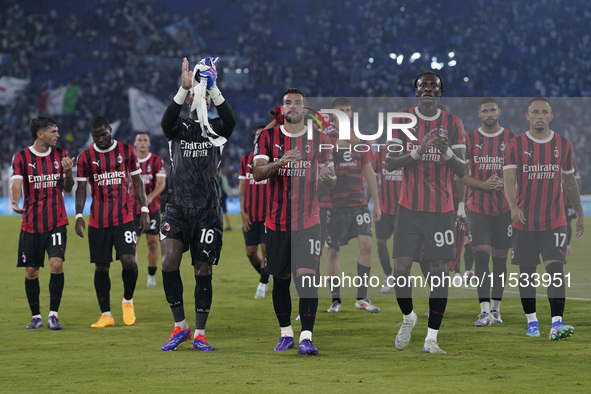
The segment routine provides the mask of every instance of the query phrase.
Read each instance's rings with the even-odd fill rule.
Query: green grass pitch
[[[544,289],[539,289],[538,310],[541,338],[527,338],[525,318],[515,289],[507,287],[502,309],[503,324],[482,328],[473,327],[479,308],[475,289],[456,289],[448,303],[438,342],[448,354],[434,355],[421,353],[428,321],[423,314],[429,304],[423,296],[415,298],[415,311],[420,316],[409,347],[401,352],[393,346],[401,316],[393,291],[385,297],[377,288],[370,288],[369,297],[381,309],[380,313],[372,314],[354,309],[354,291],[348,292],[341,314],[328,314],[323,311],[330,305],[328,290],[322,289],[313,340],[321,353],[316,357],[299,357],[295,349],[280,353],[272,351],[280,335],[269,292],[264,300],[254,300],[258,277],[246,259],[238,216],[233,216],[234,230],[226,233],[220,266],[214,268],[213,284],[214,298],[206,334],[215,351],[205,353],[193,350],[188,341],[173,352],[160,351],[173,326],[172,314],[165,300],[159,269],[157,288],[146,288],[145,238],[141,238],[138,286],[134,297],[137,319],[135,326],[124,326],[119,304],[123,294],[119,261],[111,266],[111,299],[116,326],[103,329],[89,328],[100,314],[93,286],[93,266],[89,263],[87,239],[76,237],[72,223],[69,227],[65,272],[65,287],[59,316],[63,331],[26,330],[30,317],[24,289],[24,269],[16,269],[20,217],[0,217],[0,255],[4,257],[0,289],[0,330],[3,341],[0,357],[0,392],[359,392],[516,392],[533,391],[590,392],[591,322],[591,277],[589,266],[591,221],[587,221],[588,233],[572,242],[573,254],[567,266],[572,274],[567,296],[575,299],[567,301],[565,320],[576,327],[574,336],[561,341],[548,341],[550,325],[549,308]],[[187,253],[181,267],[187,321],[194,327],[193,273]],[[350,275],[355,275],[356,247],[351,244],[341,250],[341,268]],[[41,310],[45,326],[49,307],[48,284],[48,261],[41,271]],[[383,276],[374,247],[372,274]],[[298,339],[297,299],[293,306],[292,323]],[[325,273],[323,257],[321,271]]]

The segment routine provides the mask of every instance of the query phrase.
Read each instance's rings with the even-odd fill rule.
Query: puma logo
[[[92,161],[92,164],[94,164],[98,167],[100,164],[99,165],[100,161],[101,160],[96,160],[98,161]]]
[[[284,149],[283,148],[283,145],[281,145],[275,144],[275,148],[276,147],[280,150]]]
[[[211,251],[208,251],[204,250],[203,253],[207,255],[209,258],[209,255]]]
[[[483,149],[483,145],[481,144],[475,144],[475,146],[482,150]]]
[[[530,157],[532,157],[532,152],[524,151],[524,154],[526,154]]]
[[[250,164],[246,165],[250,168],[252,168],[252,164]]]
[[[28,166],[30,166],[34,168],[35,170],[36,168],[36,163],[29,163]]]
[[[187,124],[183,122],[183,124],[186,128],[188,130],[190,126],[190,125]]]

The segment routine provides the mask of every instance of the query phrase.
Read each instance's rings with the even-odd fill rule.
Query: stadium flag
[[[129,88],[128,92],[129,96],[129,104],[132,127],[133,131],[140,132],[148,132],[152,135],[163,135],[160,125],[160,122],[166,109],[166,105],[154,97],[136,88]]]
[[[116,133],[121,123],[121,121],[119,120],[111,123],[110,124],[112,130],[111,134],[112,138],[115,138]],[[86,142],[84,148],[83,146],[83,150],[91,146],[93,143],[94,142],[91,135],[89,135],[88,139]]]
[[[46,113],[49,115],[62,115],[74,113],[80,96],[80,87],[77,85],[67,85],[43,93],[38,102],[39,113],[42,114]]]
[[[31,79],[23,79],[12,77],[6,76],[2,76],[0,79],[0,106],[7,106],[12,104],[15,100],[17,96],[29,83]]]

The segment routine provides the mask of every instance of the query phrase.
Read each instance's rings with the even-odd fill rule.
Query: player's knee
[[[491,253],[491,246],[489,245],[478,245],[476,246],[472,246],[472,252],[482,252],[486,253],[490,255]]]
[[[32,280],[37,279],[39,275],[40,267],[27,267],[25,275],[27,279]]]
[[[359,243],[360,253],[360,254],[364,255],[368,255],[371,254],[372,245],[371,242],[371,238],[367,239],[360,239]]]
[[[249,259],[253,259],[256,258],[258,252],[256,246],[248,246],[246,249],[246,254]]]
[[[194,265],[194,272],[196,276],[207,276],[212,275],[212,268],[211,264],[201,261],[195,261],[193,265]]]
[[[394,259],[394,275],[397,276],[405,276],[409,275],[411,270],[412,264],[412,258],[408,257],[398,257]]]
[[[63,261],[64,260],[55,258],[56,259],[50,259],[50,270],[52,274],[61,274],[63,271]]]
[[[110,267],[110,263],[106,263],[108,264],[95,264],[95,271],[98,272],[108,272]]]
[[[443,260],[435,260],[430,263],[430,273],[435,274],[448,273],[449,269],[449,264],[447,261]]]
[[[158,247],[158,240],[157,236],[148,235],[147,238],[148,247],[150,252],[155,251],[157,251]]]
[[[315,274],[306,273],[301,275],[298,275],[294,282],[297,291],[300,298],[318,298],[318,289],[315,284],[314,280]]]
[[[328,258],[335,259],[333,258],[338,258],[340,250],[340,248],[336,247],[329,247],[331,248],[327,248],[327,254]]]
[[[131,270],[137,267],[135,256],[131,255],[122,255],[120,259],[122,266],[123,270]]]
[[[493,258],[507,258],[508,253],[508,249],[501,249],[491,248],[491,254]]]

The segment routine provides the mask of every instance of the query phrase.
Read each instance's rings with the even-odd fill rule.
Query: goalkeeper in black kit
[[[162,130],[169,141],[171,158],[171,183],[172,193],[163,215],[160,231],[163,285],[167,301],[172,311],[175,325],[169,340],[162,346],[163,351],[173,350],[190,338],[191,331],[185,317],[183,301],[183,285],[179,271],[183,253],[190,249],[196,283],[194,292],[196,313],[193,349],[204,351],[214,350],[205,337],[205,328],[212,301],[212,265],[218,264],[222,245],[223,221],[219,198],[218,171],[222,151],[236,124],[233,110],[225,100],[216,84],[218,58],[207,57],[198,63],[191,73],[186,57],[182,63],[182,85],[165,111],[161,123]],[[219,117],[208,120],[208,111],[211,100],[216,107]],[[180,117],[183,101],[190,106],[189,118]]]

